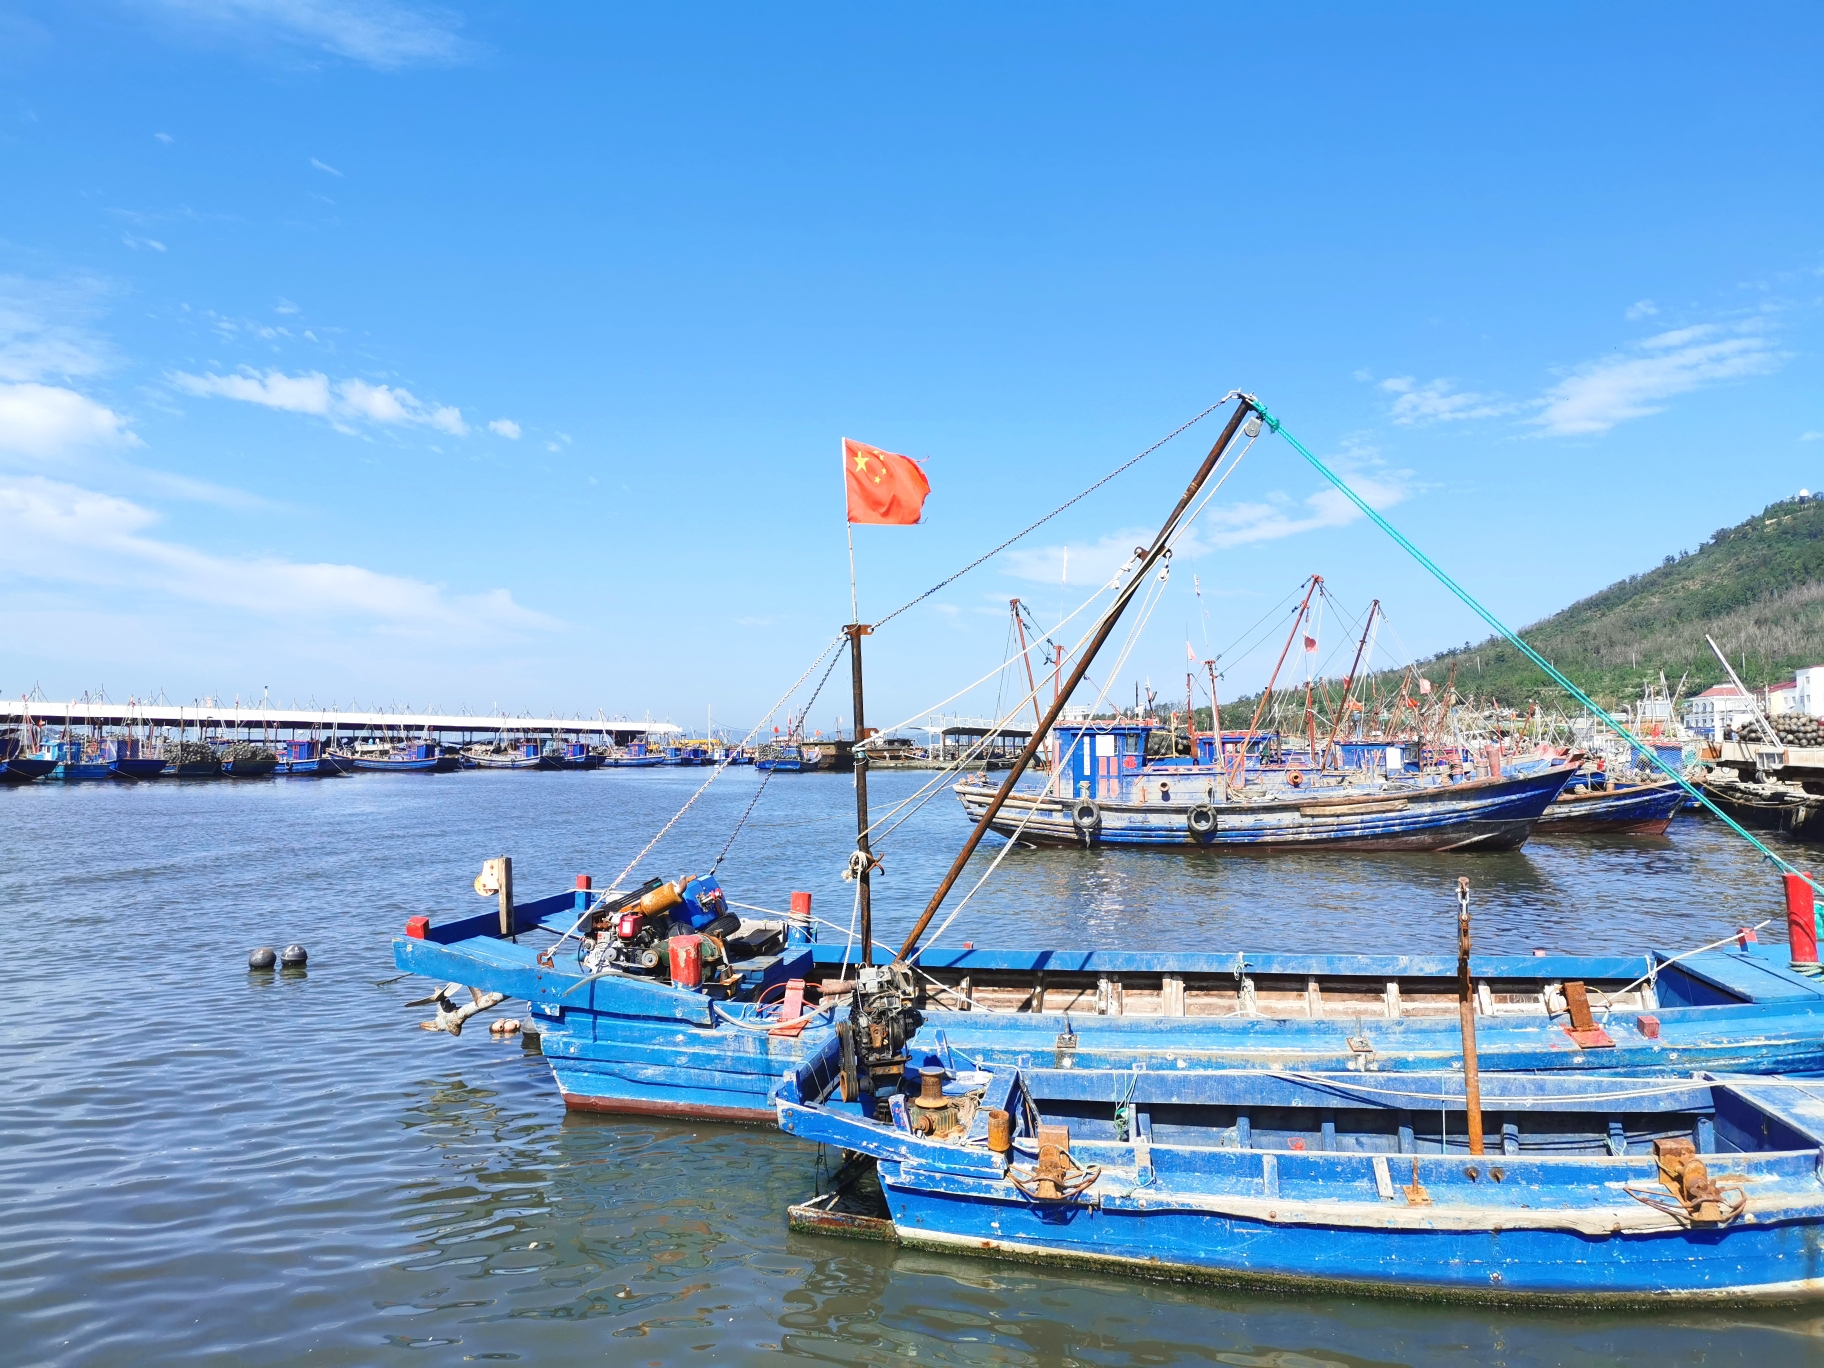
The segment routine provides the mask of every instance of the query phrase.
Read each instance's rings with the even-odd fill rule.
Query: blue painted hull
[[[1448,1067],[1461,1056],[1454,960],[1432,957],[969,949],[936,949],[918,956],[927,981],[914,1045],[988,1064],[1023,1066],[1045,1061],[1082,1068],[1272,1068],[1388,1074]],[[517,944],[500,939],[497,913],[489,912],[394,940],[399,969],[528,1001],[558,1084],[569,1107],[763,1120],[779,1070],[830,1038],[830,1024],[814,1022],[798,1037],[774,1037],[730,1022],[753,1012],[749,1002],[713,1003],[701,992],[622,974],[585,983],[571,947],[552,969],[536,965],[534,936],[567,931],[583,911],[569,893],[516,908]],[[1471,974],[1488,998],[1477,1025],[1482,1065],[1491,1072],[1824,1072],[1824,984],[1787,968],[1783,946],[1752,946],[1669,962],[1667,956],[1475,956]],[[796,950],[758,971],[755,991],[800,976],[812,984],[842,976],[843,946],[818,945]],[[1547,990],[1573,980],[1589,983],[1592,1001],[1613,998],[1604,1044],[1584,1045],[1571,1035],[1564,1002]]]
[[[643,756],[641,757],[609,757],[604,762],[604,767],[619,768],[638,768],[662,766],[666,763],[663,756]]]
[[[1688,795],[1682,786],[1670,780],[1661,783],[1638,785],[1594,792],[1563,795],[1547,808],[1537,829],[1540,834],[1663,834]]]
[[[271,776],[278,768],[278,761],[270,758],[255,758],[257,759],[223,760],[222,773],[232,778],[257,778]]]
[[[1401,1098],[1351,1076],[1009,1071],[951,1076],[979,1097],[982,1111],[947,1140],[915,1135],[826,1100],[831,1060],[798,1069],[778,1091],[779,1123],[792,1135],[875,1159],[892,1236],[913,1247],[1098,1268],[1160,1278],[1377,1295],[1548,1303],[1803,1300],[1824,1296],[1824,1192],[1818,1185],[1824,1104],[1778,1079],[1752,1083],[1484,1076],[1483,1114],[1495,1122],[1487,1155],[1467,1153],[1460,1076],[1412,1075]],[[1684,1142],[1731,1191],[1709,1215],[1688,1216],[1661,1181],[1654,1141]],[[1034,1193],[1035,1122],[1068,1128],[1068,1156],[1086,1183],[1070,1195]],[[1004,1157],[985,1148],[989,1106],[1014,1116],[1015,1147]],[[1433,1128],[1441,1119],[1431,1099],[1456,1099],[1455,1134]]]
[[[57,761],[49,758],[32,756],[15,756],[0,763],[0,782],[19,784],[34,782],[47,776],[55,769]]]
[[[1192,772],[1167,780],[1170,799],[1160,799],[1158,784],[1124,783],[1121,798],[1093,801],[1093,819],[1084,821],[1076,800],[1021,794],[1011,795],[991,825],[999,834],[1035,844],[1173,846],[1221,849],[1313,848],[1415,851],[1518,849],[1572,776],[1571,767],[1562,765],[1532,773],[1446,785],[1405,784],[1298,792],[1259,801],[1211,801],[1219,791],[1215,779]],[[955,786],[967,816],[976,821],[986,811],[996,787],[968,782]],[[1193,815],[1200,807],[1214,816],[1208,831],[1194,830]]]
[[[162,758],[133,757],[115,760],[112,764],[111,768],[116,777],[134,781],[154,779],[166,773],[168,768],[168,762]]]
[[[353,762],[354,769],[360,771],[387,772],[433,772],[443,767],[443,759],[436,757],[421,759],[405,759],[354,757]]]
[[[48,776],[51,780],[66,782],[86,782],[116,778],[108,761],[67,761],[57,763]]]

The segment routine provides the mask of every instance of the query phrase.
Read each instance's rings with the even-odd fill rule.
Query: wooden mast
[[[1347,715],[1353,683],[1360,667],[1370,631],[1379,608],[1379,599],[1372,602],[1356,652],[1342,694],[1342,699],[1330,738],[1326,744],[1324,760],[1320,768],[1328,765],[1330,755],[1335,745]]]
[[[1291,645],[1300,630],[1308,612],[1311,599],[1323,582],[1321,575],[1313,575],[1284,646],[1251,720],[1239,753],[1237,781],[1244,788],[1246,783],[1245,768],[1248,748],[1264,713]]]
[[[928,926],[1038,750],[1049,731],[1123,613],[1159,561],[1168,553],[1170,540],[1184,514],[1229,447],[1244,421],[1257,414],[1252,399],[1240,395],[1236,410],[1125,586],[1120,590],[1061,690],[977,823],[896,956],[902,961],[912,954]]]

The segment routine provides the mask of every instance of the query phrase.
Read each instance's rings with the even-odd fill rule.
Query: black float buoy
[[[306,949],[302,945],[294,943],[287,946],[279,956],[279,962],[283,968],[302,968],[307,964],[308,956]]]
[[[250,952],[248,959],[248,969],[254,971],[268,971],[274,968],[276,959],[275,952],[269,947],[259,947]]]

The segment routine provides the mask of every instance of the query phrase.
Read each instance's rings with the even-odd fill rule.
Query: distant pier
[[[503,735],[532,738],[563,738],[619,745],[642,737],[655,739],[682,734],[682,729],[674,723],[598,717],[546,718],[378,711],[374,712],[309,709],[264,704],[257,706],[176,705],[90,701],[0,700],[0,729],[23,722],[39,728],[108,727],[196,733],[205,736],[252,736],[301,735],[334,741],[407,736],[467,740]]]

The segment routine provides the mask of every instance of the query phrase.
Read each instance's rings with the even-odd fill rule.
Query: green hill
[[[1605,707],[1639,699],[1643,684],[1663,672],[1674,689],[1687,673],[1686,697],[1726,678],[1703,637],[1713,635],[1750,688],[1787,679],[1797,667],[1824,663],[1824,497],[1777,502],[1739,525],[1719,530],[1695,551],[1666,556],[1662,564],[1611,586],[1519,631],[1522,638]],[[1563,706],[1569,698],[1505,640],[1492,637],[1418,661],[1420,671],[1440,689],[1455,665],[1457,694],[1512,707]],[[1244,722],[1253,699],[1224,705],[1224,723]],[[1381,693],[1399,690],[1396,672],[1375,679]]]

